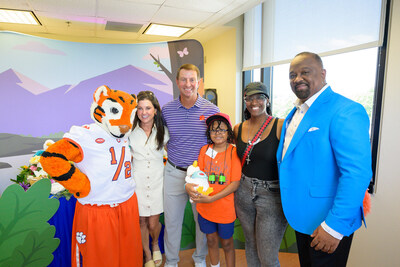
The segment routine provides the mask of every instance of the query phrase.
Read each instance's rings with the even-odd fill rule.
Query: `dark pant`
[[[312,247],[310,245],[313,238],[309,235],[304,234],[296,231],[296,237],[299,256],[300,263],[301,267],[345,267],[346,265],[353,237],[353,234],[349,236],[344,236],[334,253],[330,254],[320,251],[322,250],[317,251]]]

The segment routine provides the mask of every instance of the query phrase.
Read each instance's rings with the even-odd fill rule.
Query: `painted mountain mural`
[[[136,94],[143,90],[150,90],[154,92],[162,106],[173,98],[172,94],[173,89],[171,80],[164,74],[153,72],[130,65],[84,80],[75,85],[65,85],[52,89],[47,88],[35,81],[12,69],[0,73],[0,91],[3,96],[8,96],[0,98],[0,133],[5,133],[21,135],[27,135],[35,137],[43,137],[56,133],[68,131],[72,125],[81,125],[92,122],[90,115],[90,107],[93,100],[93,94],[96,88],[102,85],[106,85],[113,89],[121,90],[130,93]]]

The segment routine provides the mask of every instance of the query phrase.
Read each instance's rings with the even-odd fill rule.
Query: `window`
[[[319,0],[309,1],[287,0],[268,0],[244,14],[244,51],[243,58],[244,70],[272,66],[289,62],[298,52],[310,51],[323,56],[337,54],[369,48],[382,46],[385,21],[385,14],[386,0],[343,0],[329,1]]]

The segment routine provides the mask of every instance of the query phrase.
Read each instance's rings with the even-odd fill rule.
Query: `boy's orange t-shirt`
[[[233,181],[239,181],[241,177],[241,163],[236,151],[236,147],[230,143],[225,152],[216,153],[216,151],[212,154],[216,156],[212,159],[209,155],[206,154],[208,148],[212,148],[212,145],[206,145],[201,148],[198,159],[199,168],[209,176],[213,172],[216,176],[216,183],[208,185],[213,188],[213,192],[209,195],[211,196],[216,194],[222,190]],[[227,196],[211,203],[197,203],[196,206],[197,210],[201,216],[209,221],[217,223],[225,223],[223,224],[231,223],[236,220],[236,215],[234,205],[234,193],[232,193]],[[218,182],[218,176],[223,173],[226,178],[226,182],[221,185]]]

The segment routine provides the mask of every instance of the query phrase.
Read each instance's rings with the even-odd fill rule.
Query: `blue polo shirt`
[[[162,111],[163,118],[169,130],[170,138],[167,144],[168,158],[175,165],[182,167],[186,167],[193,164],[193,161],[197,160],[201,147],[207,144],[206,129],[207,129],[206,120],[209,116],[219,112],[219,108],[207,100],[198,95],[198,97],[194,105],[188,109],[181,104],[179,97],[169,102],[163,106]]]

